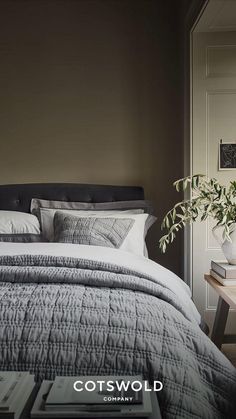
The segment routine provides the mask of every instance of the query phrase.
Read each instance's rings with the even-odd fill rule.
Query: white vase
[[[220,227],[217,226],[212,229],[212,232],[214,236],[220,245],[223,252],[229,264],[234,265],[236,265],[236,229],[233,230],[230,234],[231,241],[230,241],[226,239],[225,241],[216,234],[216,230]]]

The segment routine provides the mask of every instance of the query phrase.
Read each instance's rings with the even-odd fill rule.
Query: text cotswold
[[[120,392],[123,391],[128,391],[130,387],[133,391],[137,392],[142,390],[145,391],[153,391],[158,392],[162,390],[163,386],[162,381],[154,381],[152,386],[149,385],[148,381],[138,381],[140,380],[129,381],[119,380],[115,381],[95,380],[97,381],[90,380],[86,381],[78,380],[75,381],[73,386],[75,391],[80,392],[84,390],[89,392],[98,391],[103,392],[101,391],[113,392],[116,390]]]

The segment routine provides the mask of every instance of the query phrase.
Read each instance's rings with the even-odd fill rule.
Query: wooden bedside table
[[[236,343],[236,335],[225,335],[224,333],[228,315],[229,309],[230,308],[236,309],[236,286],[224,286],[221,284],[209,274],[205,274],[204,277],[205,279],[217,293],[219,297],[218,302],[214,323],[212,331],[211,339],[220,350],[222,343]]]

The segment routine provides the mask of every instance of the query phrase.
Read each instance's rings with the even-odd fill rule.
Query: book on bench
[[[85,377],[76,379],[75,377],[60,377],[56,377],[45,404],[45,410],[52,410],[66,408],[66,410],[73,410],[75,407],[79,409],[104,410],[119,410],[119,404],[143,404],[143,394],[142,390],[138,391],[134,391],[131,387],[131,383],[137,380],[141,383],[143,380],[141,376],[127,376],[121,380],[121,377],[109,376],[87,376],[85,381],[90,383],[90,391],[85,389],[79,388],[79,391],[75,391],[73,386],[75,382],[82,383],[85,379]],[[117,383],[118,387],[114,384],[114,390],[110,391],[105,389],[107,383]],[[91,384],[95,383],[99,381],[100,385],[96,385],[96,389],[92,390]]]
[[[2,371],[0,374],[0,418],[9,419],[18,419],[23,411],[28,400],[34,388],[35,384],[34,380],[34,376],[28,372]]]
[[[86,381],[107,380],[112,381],[121,379],[121,377],[101,376],[91,377],[56,377],[55,381],[43,381],[31,412],[31,418],[73,418],[77,417],[90,418],[133,418],[138,417],[139,419],[150,418],[157,419],[161,418],[160,412],[155,392],[142,390],[133,395],[133,390],[121,392],[108,392],[107,389],[100,389],[93,391],[89,391],[85,390],[77,392],[74,390],[73,385],[76,381],[84,380],[86,378]],[[134,379],[143,380],[139,377],[122,377],[124,382],[130,379]],[[152,406],[154,402],[155,406],[155,415],[153,416]],[[110,401],[107,400],[109,397]]]

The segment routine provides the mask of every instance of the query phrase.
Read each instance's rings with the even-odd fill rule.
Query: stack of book
[[[56,377],[54,381],[43,381],[31,411],[31,418],[102,418],[119,418],[123,417],[127,418],[152,419],[160,419],[161,415],[156,395],[153,391],[147,392],[142,389],[138,392],[131,389],[111,392],[106,390],[97,389],[93,391],[87,391],[84,387],[82,391],[75,391],[74,386],[75,380],[80,383],[84,381],[85,377]],[[122,377],[106,376],[89,376],[85,379],[94,382],[101,380],[106,383],[111,380],[114,382]],[[126,376],[121,378],[126,383],[130,380],[135,378]],[[142,381],[142,376],[137,378]]]
[[[224,286],[235,285],[236,285],[236,265],[231,265],[229,264],[225,261],[211,261],[211,268],[210,273],[212,277],[213,277]]]
[[[0,372],[0,419],[18,419],[25,407],[35,385],[34,380],[34,376],[27,372],[18,372],[11,371],[7,372]]]

